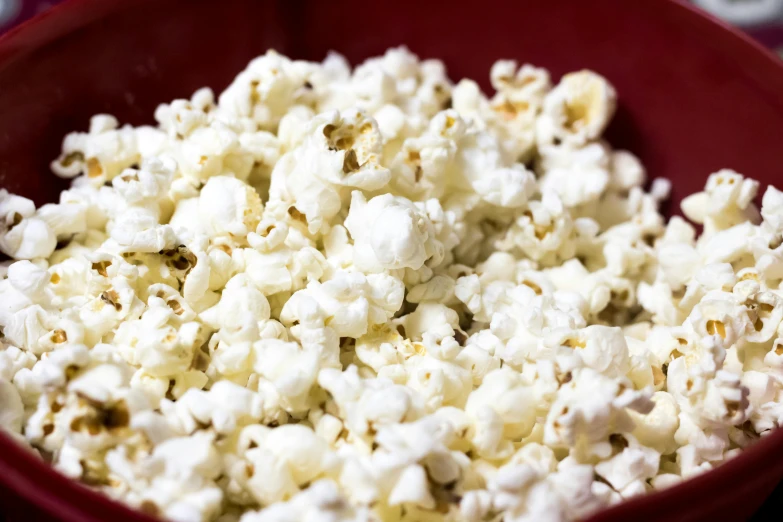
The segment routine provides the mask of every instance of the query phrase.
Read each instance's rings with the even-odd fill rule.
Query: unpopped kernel
[[[703,191],[685,198],[682,218],[664,219],[658,208],[671,188],[667,180],[652,180],[633,153],[613,149],[602,137],[618,101],[608,80],[594,71],[571,72],[555,83],[545,69],[501,59],[490,69],[491,98],[469,79],[452,84],[442,64],[397,47],[354,68],[333,52],[321,64],[292,60],[272,51],[252,61],[219,97],[207,88],[155,110],[156,126],[123,126],[111,115],[96,115],[86,131],[68,135],[51,170],[73,183],[57,202],[36,209],[32,201],[0,189],[0,250],[14,261],[3,263],[0,284],[0,425],[67,475],[147,513],[178,521],[275,522],[569,521],[651,490],[666,488],[717,466],[783,422],[783,193],[770,186],[757,207],[758,183],[728,169],[710,175]]]

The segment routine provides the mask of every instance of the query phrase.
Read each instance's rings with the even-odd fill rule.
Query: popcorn
[[[556,193],[566,207],[573,207],[594,202],[603,194],[609,184],[610,176],[610,152],[601,144],[591,144],[572,151],[555,150],[546,154],[542,160],[546,173],[541,180],[541,191]]]
[[[166,131],[169,135],[185,137],[197,128],[206,125],[208,121],[207,112],[214,108],[214,93],[208,88],[198,89],[190,100],[175,100],[169,104],[160,104],[155,111],[155,118],[162,130]]]
[[[178,299],[167,299],[162,290],[160,295],[151,295],[148,301],[148,307],[139,319],[130,320],[122,323],[115,333],[114,342],[123,358],[131,364],[142,367],[147,374],[158,377],[166,377],[175,375],[190,369],[196,349],[204,342],[204,327],[196,321],[189,320],[187,311]]]
[[[269,204],[280,218],[287,216],[306,224],[310,234],[322,230],[341,210],[343,203],[353,188],[367,191],[378,190],[388,183],[391,173],[380,165],[381,139],[375,122],[361,110],[353,109],[342,112],[333,111],[318,115],[307,124],[308,136],[300,146],[283,156],[273,169]]]
[[[305,411],[309,404],[309,397],[310,389],[316,381],[318,371],[320,367],[320,354],[315,350],[305,348],[294,342],[287,342],[276,339],[262,339],[252,344],[252,369],[258,376],[268,380],[274,392],[278,394],[283,408],[295,412]]]
[[[557,86],[545,96],[542,112],[536,123],[538,144],[543,145],[559,141],[568,145],[580,146],[599,137],[613,115],[616,104],[616,93],[611,85],[601,76],[590,71],[581,71],[565,75]]]
[[[569,339],[569,343],[574,344],[577,352],[588,367],[610,377],[620,377],[628,374],[630,364],[626,342],[619,328],[611,328],[598,325],[591,325],[581,331],[576,339]]]
[[[65,178],[72,178],[80,174],[91,184],[97,187],[119,175],[121,171],[139,160],[139,138],[143,128],[135,129],[127,125],[118,129],[119,123],[112,115],[96,115],[91,119],[89,133],[71,133],[63,141],[61,156],[50,165],[54,173]]]
[[[281,311],[281,318],[284,323],[291,323],[295,321],[332,328],[341,337],[360,337],[373,325],[384,324],[399,308],[402,301],[403,288],[399,280],[387,274],[370,274],[366,276],[360,273],[343,271],[337,273],[334,278],[323,283],[312,282],[306,288],[293,294]]]
[[[206,88],[156,108],[156,126],[121,126],[112,115],[96,115],[86,131],[68,134],[51,170],[72,183],[58,201],[36,208],[31,200],[0,190],[0,251],[13,260],[0,265],[0,422],[11,436],[44,453],[57,470],[153,516],[174,520],[264,522],[400,520],[571,521],[652,489],[663,489],[718,466],[783,422],[783,293],[783,195],[768,186],[759,209],[753,204],[760,184],[726,168],[709,176],[703,191],[684,198],[681,211],[704,231],[676,216],[666,222],[658,209],[672,189],[667,179],[651,179],[633,152],[614,149],[601,137],[615,111],[617,94],[607,80],[591,70],[566,74],[554,87],[547,70],[500,59],[489,71],[494,93],[486,96],[472,79],[452,85],[440,60],[423,60],[402,46],[354,67],[334,52],[319,63],[291,60],[271,50],[251,62],[221,94]]]
[[[9,381],[5,379],[0,379],[0,420],[4,428],[10,432],[17,433],[21,433],[22,431],[24,412],[24,406],[19,392],[15,386]]]
[[[630,496],[627,489],[638,481],[643,482],[653,477],[658,473],[660,456],[657,451],[637,444],[631,438],[632,443],[611,458],[603,461],[596,465],[596,473],[604,479],[617,491],[622,491],[623,496]],[[630,444],[627,440],[622,444]],[[641,491],[644,492],[644,486]]]
[[[269,129],[274,128],[282,117],[294,103],[297,96],[297,91],[307,80],[297,62],[293,62],[270,49],[266,54],[251,61],[247,68],[238,75],[232,83],[218,98],[218,110],[225,114],[225,118],[248,118],[261,127]]]
[[[48,204],[43,206],[38,210],[37,215],[39,219],[46,223],[55,234],[58,240],[62,240],[67,239],[77,234],[81,234],[87,232],[87,209],[84,205],[78,204],[65,203],[63,204]]]
[[[705,191],[687,197],[682,203],[683,212],[693,221],[705,225],[705,238],[717,231],[724,230],[740,223],[756,218],[758,212],[752,202],[758,190],[758,182],[748,179],[729,169],[723,169],[713,174],[708,178]]]
[[[619,150],[613,152],[610,160],[611,166],[611,174],[609,183],[611,188],[619,190],[629,190],[635,187],[642,185],[646,179],[646,173],[644,167],[638,158],[628,151]]]
[[[648,414],[643,415],[631,410],[629,413],[635,425],[632,434],[642,445],[653,449],[662,455],[668,455],[675,451],[677,447],[674,437],[679,424],[678,416],[679,410],[676,400],[670,393],[659,391],[654,393],[651,399],[654,404],[653,409]]]
[[[387,379],[360,379],[356,366],[351,366],[344,372],[330,368],[321,369],[318,378],[319,384],[332,395],[347,428],[356,436],[368,437],[381,426],[398,423],[404,420],[411,421],[424,416],[426,409],[421,397],[406,386],[398,385]]]
[[[488,105],[493,112],[488,111],[482,107],[481,114],[477,115],[479,119],[486,120],[490,129],[494,130],[502,140],[503,147],[509,155],[520,160],[528,157],[535,143],[535,118],[542,105],[544,98],[551,87],[549,71],[526,64],[518,68],[517,63],[512,60],[498,60],[490,70],[490,79],[497,92]],[[452,98],[456,98],[453,106],[459,110],[462,106],[456,88]],[[464,80],[457,87],[465,87]]]
[[[369,518],[370,514],[367,508],[353,507],[341,493],[335,483],[327,479],[323,479],[313,483],[310,487],[297,494],[290,500],[286,502],[272,505],[256,513],[247,513],[240,518],[241,522],[264,522],[268,521],[303,522],[314,522],[318,520],[339,520],[349,522],[360,522]]]
[[[245,452],[244,458],[250,465],[247,487],[256,500],[266,505],[283,500],[299,491],[300,486],[311,482],[323,472],[324,460],[326,456],[326,444],[316,436],[312,430],[304,426],[296,425],[285,425],[273,430],[258,426],[253,432],[251,436],[255,446]]]
[[[278,128],[277,137],[283,145],[285,153],[294,149],[304,142],[306,135],[306,125],[316,114],[308,107],[300,105],[295,105],[281,119]]]
[[[213,443],[213,435],[206,433],[201,433],[188,437],[177,437],[169,439],[156,446],[150,458],[149,468],[162,467],[162,473],[151,480],[150,486],[142,495],[145,500],[163,511],[164,516],[177,520],[201,520],[210,518],[217,513],[223,496],[222,492],[213,481],[221,472],[219,454]]]
[[[575,233],[573,220],[564,207],[563,203],[557,195],[551,192],[546,192],[541,201],[531,202],[528,209],[514,222],[498,245],[502,250],[509,251],[516,249],[523,251],[531,258],[543,264],[552,265],[566,260],[575,254],[576,246],[573,240]]]
[[[179,430],[185,433],[193,433],[199,425],[211,425],[217,433],[228,435],[234,432],[238,426],[258,422],[264,415],[264,401],[262,395],[227,381],[221,381],[214,384],[209,391],[202,391],[195,388],[190,388],[175,401],[165,400],[161,405],[161,411],[166,417],[169,424],[175,424]]]
[[[131,371],[126,365],[116,364],[101,364],[87,370],[83,373],[69,382],[68,386],[69,390],[93,401],[101,403],[107,403],[119,400],[123,398],[118,392],[129,385]]]
[[[201,319],[214,328],[219,330],[218,335],[220,340],[230,343],[245,341],[250,342],[259,339],[259,322],[270,319],[270,306],[266,297],[254,286],[246,275],[238,274],[229,280],[225,286],[219,302],[213,307],[201,313]]]
[[[198,204],[198,211],[204,232],[211,236],[221,235],[244,236],[255,230],[259,222],[263,207],[259,196],[251,187],[239,180],[224,176],[218,176],[209,179],[200,194]]]
[[[773,186],[769,186],[763,195],[762,202],[761,215],[764,219],[764,223],[771,227],[773,230],[780,231],[783,227],[783,223],[781,220],[781,215],[783,200],[783,193]]]
[[[434,257],[436,265],[445,254],[443,246],[435,237],[434,228],[429,219],[412,203],[404,198],[387,195],[375,197],[368,202],[360,192],[353,192],[351,208],[345,224],[354,241],[354,263],[357,268],[374,272],[389,269],[409,268],[417,270],[428,260]]]
[[[515,371],[505,369],[497,369],[486,375],[481,386],[471,393],[465,407],[467,414],[475,419],[475,432],[472,441],[482,455],[488,458],[501,458],[510,451],[513,447],[508,439],[519,439],[528,435],[535,421],[535,410],[532,406],[532,391]]]
[[[583,458],[594,455],[606,459],[611,453],[610,434],[628,432],[634,428],[627,409],[634,410],[640,413],[649,413],[653,406],[646,393],[632,390],[627,384],[604,377],[589,369],[582,369],[574,372],[571,381],[560,387],[546,420],[544,439],[545,443],[556,447],[565,445],[580,453],[584,453]]]
[[[4,188],[0,193],[0,236],[0,252],[16,259],[48,258],[54,250],[57,242],[56,233],[49,225],[46,220],[38,217],[33,204],[31,200],[10,194]]]
[[[495,170],[474,183],[474,188],[483,200],[498,206],[508,208],[520,208],[529,200],[535,189],[534,176],[518,164],[513,167]]]
[[[48,319],[47,314],[41,306],[37,305],[31,305],[13,314],[4,325],[4,335],[7,340],[17,345],[25,347],[33,354],[39,355],[45,351],[44,346],[41,345],[41,341],[48,331],[47,325]]]

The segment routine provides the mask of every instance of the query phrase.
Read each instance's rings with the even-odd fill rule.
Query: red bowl
[[[157,103],[188,95],[204,84],[221,90],[250,59],[271,47],[293,57],[320,60],[330,48],[341,51],[354,63],[403,43],[421,56],[445,59],[452,78],[472,77],[488,87],[488,69],[496,58],[514,58],[549,68],[555,76],[581,68],[593,68],[614,83],[620,94],[620,108],[608,135],[613,144],[639,154],[651,175],[671,178],[674,188],[673,203],[702,187],[708,173],[727,166],[767,183],[780,176],[783,129],[783,63],[743,35],[679,2],[667,0],[570,0],[484,1],[480,9],[472,2],[358,1],[305,2],[237,0],[209,1],[195,0],[70,0],[0,38],[0,186],[43,203],[55,199],[65,183],[49,173],[48,162],[57,156],[63,134],[86,127],[90,115],[106,111],[131,124],[150,123]],[[783,476],[783,430],[777,430],[735,459],[706,474],[673,488],[630,501],[593,516],[590,521],[651,521],[742,520],[755,511]],[[122,521],[150,520],[56,473],[40,460],[0,434],[0,494],[6,514],[19,520]]]

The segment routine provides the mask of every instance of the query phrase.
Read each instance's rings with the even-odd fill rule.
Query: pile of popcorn
[[[68,134],[52,170],[73,182],[56,203],[36,208],[30,200],[0,190],[0,250],[16,261],[3,263],[0,285],[0,425],[63,473],[149,514],[179,521],[261,522],[416,521],[566,521],[705,472],[741,451],[783,421],[783,193],[770,186],[756,208],[758,183],[727,169],[710,175],[705,190],[685,199],[682,212],[704,232],[679,216],[666,222],[658,210],[671,185],[658,178],[645,191],[646,171],[632,153],[612,149],[601,137],[615,110],[616,92],[606,79],[589,70],[567,74],[554,86],[547,70],[500,60],[490,69],[495,95],[486,97],[474,81],[449,82],[443,64],[397,48],[351,69],[343,57],[332,53],[321,63],[293,61],[271,51],[251,63],[216,100],[209,88],[156,109],[157,126],[121,126],[110,114],[93,116],[88,131]]]

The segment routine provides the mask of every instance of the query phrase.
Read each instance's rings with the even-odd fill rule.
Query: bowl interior
[[[92,113],[111,112],[124,123],[151,123],[156,104],[189,94],[205,84],[219,92],[250,60],[270,47],[295,58],[320,60],[333,48],[355,63],[402,43],[423,58],[443,58],[453,79],[474,78],[487,90],[489,68],[496,58],[512,58],[548,68],[556,78],[567,71],[590,68],[606,76],[619,91],[620,107],[607,136],[615,147],[626,148],[639,155],[652,177],[663,176],[673,181],[673,211],[681,197],[701,188],[708,174],[725,166],[769,184],[781,173],[780,150],[783,127],[783,68],[771,55],[719,25],[670,0],[594,0],[582,3],[569,0],[493,1],[481,10],[472,2],[361,2],[357,0],[293,2],[282,1],[128,0],[71,0],[0,39],[0,187],[34,198],[37,204],[55,200],[66,184],[49,173],[49,162],[57,156],[62,138],[67,132],[85,129]],[[747,461],[774,446],[782,458],[783,439],[778,432],[748,452]],[[637,520],[652,518],[658,508],[647,501],[648,511]],[[45,487],[71,488],[54,479]],[[779,466],[767,466],[768,473],[782,473]]]

